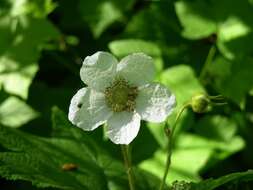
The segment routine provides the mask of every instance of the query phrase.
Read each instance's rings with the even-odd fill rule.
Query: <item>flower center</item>
[[[121,78],[119,78],[114,81],[111,86],[107,87],[105,91],[105,96],[107,105],[115,112],[129,111],[128,112],[134,111],[135,105],[136,105],[135,100],[138,94],[138,90],[137,87],[133,86],[130,86],[127,81]]]

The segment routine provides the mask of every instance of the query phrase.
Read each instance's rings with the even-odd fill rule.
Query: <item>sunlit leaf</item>
[[[35,118],[38,116],[38,113],[22,101],[14,97],[11,97],[9,98],[0,104],[0,123],[7,126],[14,127],[19,127],[22,125]]]
[[[158,45],[154,43],[138,39],[124,39],[126,40],[121,40],[113,41],[109,43],[109,48],[112,53],[118,57],[121,58],[130,54],[133,53],[141,52],[146,54],[154,58],[156,69],[157,67],[157,71],[161,71],[163,66],[163,61],[161,57],[162,55],[161,51]]]
[[[175,3],[176,12],[184,28],[182,34],[185,37],[191,39],[198,39],[202,38],[207,37],[212,34],[217,32],[217,24],[212,16],[212,9],[209,7],[212,6],[211,2],[209,5],[204,1],[186,2],[188,1],[179,1]]]
[[[228,142],[218,142],[214,140],[207,139],[196,135],[186,134],[181,134],[177,139],[176,145],[173,151],[171,164],[171,168],[169,173],[167,181],[168,183],[175,180],[198,181],[202,178],[199,175],[200,170],[205,167],[207,162],[210,158],[217,153],[221,152],[224,154],[222,159],[243,148],[244,143],[240,137],[235,137]],[[161,178],[164,172],[166,160],[166,152],[162,151],[157,151],[154,158],[145,161],[140,164],[140,167],[148,171]]]
[[[175,6],[178,17],[183,27],[182,35],[189,39],[201,39],[206,38],[213,34],[217,34],[217,44],[220,50],[226,57],[233,60],[235,56],[248,55],[252,54],[252,44],[249,42],[253,40],[253,35],[252,30],[253,24],[250,19],[253,15],[252,8],[247,0],[243,0],[239,2],[232,0],[226,0],[216,4],[216,1],[203,1],[199,0],[192,2],[182,0],[176,2]]]
[[[95,37],[99,37],[106,29],[114,23],[123,21],[125,19],[124,15],[122,11],[128,7],[132,5],[132,1],[121,1],[120,5],[118,2],[113,0],[107,1],[93,0],[95,1],[81,1],[79,7],[82,17],[89,25]]]
[[[8,36],[8,45],[6,41],[6,47],[3,47],[0,56],[0,82],[5,88],[7,92],[18,95],[24,98],[27,98],[29,85],[31,84],[32,80],[38,69],[37,62],[40,56],[40,51],[44,44],[46,40],[57,38],[59,34],[57,30],[53,26],[51,23],[44,19],[33,19],[25,17],[20,17],[20,19],[16,20],[17,24],[13,34],[7,24],[5,30],[9,31]],[[40,27],[45,28],[41,31]],[[14,22],[15,20],[11,19],[10,21]]]

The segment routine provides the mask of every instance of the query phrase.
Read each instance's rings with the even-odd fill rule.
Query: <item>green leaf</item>
[[[223,23],[220,26],[218,36],[219,34],[217,45],[219,49],[225,56],[226,57],[230,59],[234,59],[239,56],[250,55],[252,52],[252,44],[248,43],[249,41],[253,40],[253,36],[252,29],[253,25],[251,26],[247,25],[244,21],[239,18],[234,17],[230,17],[232,18],[229,18]]]
[[[123,40],[119,40],[110,42],[109,45],[108,45],[111,52],[118,57],[121,58],[128,55],[132,53],[142,52],[154,58],[156,69],[157,67],[157,71],[161,71],[163,66],[163,61],[161,56],[162,54],[160,49],[158,45],[152,42],[150,42],[138,39],[125,39]]]
[[[26,1],[27,4],[26,5],[27,13],[29,13],[33,14],[34,17],[39,18],[44,18],[50,13],[57,7],[57,4],[51,0],[34,0],[30,1]]]
[[[198,0],[194,2],[180,1],[179,1],[175,3],[175,7],[177,15],[184,29],[182,33],[183,36],[190,39],[198,39],[202,38],[207,37],[212,34],[217,32],[217,24],[212,16],[212,8],[209,7],[213,5],[212,4],[207,6],[207,3],[204,1]]]
[[[251,42],[253,39],[253,35],[252,31],[253,25],[252,21],[250,19],[253,15],[252,8],[247,0],[237,1],[225,0],[218,3],[214,0],[208,1],[203,1],[199,0],[192,2],[182,0],[175,3],[176,12],[179,19],[183,27],[182,35],[189,39],[200,39],[208,37],[212,34],[217,34],[218,38],[217,43],[219,49],[223,54],[225,56],[230,59],[234,59],[238,56],[247,55],[251,55],[253,46]]]
[[[223,116],[218,115],[210,116],[212,115],[207,115],[200,119],[194,127],[194,130],[200,135],[209,139],[213,139],[214,140],[227,142],[231,140],[234,136],[236,132],[237,128],[237,124],[231,119],[229,119]]]
[[[210,81],[209,81],[217,91],[225,96],[226,96],[232,100],[243,108],[245,107],[244,103],[245,99],[245,97],[250,90],[251,90],[253,83],[252,73],[253,71],[253,59],[251,58],[246,58],[238,59],[234,61],[230,61],[220,56],[218,56],[210,66],[208,69],[209,77],[210,77]]]
[[[140,8],[137,13],[133,15],[133,16],[127,24],[126,29],[124,33],[126,37],[132,38],[133,36],[140,39],[151,40],[155,42],[158,42],[164,45],[171,45],[178,44],[179,39],[180,35],[178,33],[180,30],[180,24],[174,12],[174,4],[170,1],[159,1],[159,3],[153,1],[140,4]]]
[[[59,37],[59,31],[45,18],[49,12],[51,12],[54,8],[53,0],[39,1],[18,0],[16,1],[8,1],[6,8],[2,15],[0,13],[0,35],[1,33],[0,42],[0,85],[4,86],[5,90],[9,93],[21,96],[22,98],[26,99],[28,95],[28,89],[38,69],[37,62],[40,57],[40,51],[44,46],[45,42],[51,39],[55,39]]]
[[[249,92],[250,95],[253,96],[253,87]]]
[[[45,18],[49,13],[53,11],[56,6],[56,4],[51,0],[14,0],[16,1],[10,0],[2,0],[2,2],[6,5],[4,10],[10,14],[11,16],[16,17],[27,14],[30,14],[35,17],[40,18]]]
[[[0,56],[0,70],[2,71],[0,74],[0,84],[4,86],[4,87],[7,92],[21,96],[23,98],[27,98],[28,94],[28,89],[31,83],[34,76],[38,70],[38,66],[35,64],[26,65],[26,66],[20,68],[19,64],[14,60],[9,57],[4,56]]]
[[[8,45],[5,43],[6,47],[0,48],[0,52],[2,48],[2,52],[0,54],[0,84],[3,85],[6,91],[12,94],[18,95],[25,99],[28,94],[28,89],[32,81],[32,80],[38,69],[37,62],[40,56],[40,51],[43,47],[43,45],[47,40],[57,38],[59,34],[58,32],[50,22],[44,19],[34,19],[29,17],[22,16],[22,17],[10,19],[11,23],[16,23],[15,28],[13,33],[7,24],[5,28],[9,33],[7,37],[8,41]],[[42,26],[43,30],[40,29]],[[1,17],[0,20],[1,23]]]
[[[114,0],[104,1],[96,0],[92,0],[94,1],[80,1],[80,3],[79,7],[82,18],[87,22],[91,29],[93,33],[94,37],[98,38],[104,31],[114,23],[117,22],[122,22],[125,18],[123,12],[123,11],[131,5],[133,1],[127,1],[125,0],[120,3]]]
[[[13,97],[10,97],[2,103],[0,105],[0,123],[6,126],[9,126],[14,128],[19,127],[38,116],[38,113],[35,111],[21,100],[17,98]]]
[[[209,179],[202,181],[198,183],[191,183],[191,187],[190,190],[213,190],[225,184],[230,182],[247,181],[252,181],[253,179],[253,172],[252,170],[248,170],[250,171],[242,172],[232,173],[221,177],[216,179]]]
[[[110,42],[109,44],[109,48],[112,53],[121,58],[128,55],[132,53],[141,52],[148,54],[148,55],[156,57],[161,56],[161,51],[159,47],[155,43],[142,40],[138,39],[125,39],[123,40],[119,40]]]
[[[177,137],[175,149],[174,147],[173,151],[170,171],[168,175],[167,182],[168,183],[175,180],[198,181],[201,179],[199,175],[200,170],[204,168],[209,160],[215,155],[219,155],[221,160],[236,152],[242,149],[244,145],[243,141],[240,137],[236,137],[232,138],[229,142],[218,142],[215,140],[207,139],[200,136],[184,133]],[[158,177],[162,178],[165,166],[166,160],[167,155],[165,151],[158,150],[153,158],[145,161],[140,164],[140,167],[145,170],[150,172]]]
[[[204,169],[208,169],[212,166],[216,164],[218,162],[224,160],[233,154],[243,149],[245,146],[244,140],[236,134],[237,130],[237,123],[232,119],[227,118],[223,116],[217,115],[213,115],[215,116],[206,116],[200,119],[194,126],[194,131],[199,135],[207,140],[211,140],[216,142],[217,147],[216,151],[213,152],[211,159],[208,160],[203,168]]]
[[[13,37],[13,34],[10,33],[12,24],[11,26],[10,22],[11,20],[9,16],[1,16],[1,13],[0,16],[0,37],[1,35],[0,40],[0,55],[5,49],[5,48],[9,46],[9,44]]]

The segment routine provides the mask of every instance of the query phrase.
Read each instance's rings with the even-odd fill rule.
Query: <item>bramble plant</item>
[[[60,0],[0,0],[0,190],[197,190],[253,190],[253,154],[252,150],[253,120],[253,21],[253,0],[124,0]]]
[[[152,58],[142,53],[137,53],[129,55],[124,58],[118,63],[115,57],[108,53],[104,52],[98,52],[90,56],[86,57],[84,61],[80,72],[81,78],[88,86],[79,90],[72,99],[69,110],[69,120],[78,127],[87,131],[93,130],[107,121],[106,129],[106,133],[112,142],[116,144],[122,144],[122,151],[127,168],[127,172],[129,176],[129,185],[131,190],[134,190],[134,179],[131,167],[131,160],[129,154],[129,147],[125,146],[132,142],[139,132],[141,119],[152,122],[163,122],[172,111],[176,103],[175,96],[164,86],[158,83],[151,83],[155,74],[154,64]]]
[[[154,77],[155,73],[154,64],[152,58],[142,53],[137,53],[126,56],[118,63],[115,57],[109,53],[105,52],[98,52],[90,56],[86,57],[84,61],[80,72],[81,78],[88,86],[79,90],[74,96],[71,101],[68,117],[71,122],[78,127],[86,131],[90,131],[95,129],[106,122],[106,133],[112,142],[116,144],[121,144],[122,153],[125,163],[128,176],[130,190],[135,190],[134,179],[129,149],[129,146],[123,146],[130,144],[139,132],[141,119],[151,122],[164,122],[171,113],[176,104],[176,98],[166,87],[158,83],[150,83]],[[165,185],[166,178],[168,174],[171,161],[174,130],[181,115],[186,108],[191,106],[194,112],[198,113],[202,113],[206,111],[209,104],[218,105],[223,105],[227,103],[213,103],[212,100],[223,100],[223,96],[209,96],[203,93],[200,93],[193,96],[190,101],[185,103],[179,111],[172,129],[166,127],[165,131],[168,138],[168,152],[164,175],[160,185],[159,190],[163,190]],[[182,188],[180,184],[176,189]]]

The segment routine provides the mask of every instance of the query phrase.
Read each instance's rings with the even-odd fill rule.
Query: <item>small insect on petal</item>
[[[71,163],[66,163],[64,164],[63,164],[61,168],[62,168],[63,171],[72,171],[78,169],[78,165]]]
[[[78,103],[77,107],[80,109],[82,107],[82,103]]]

